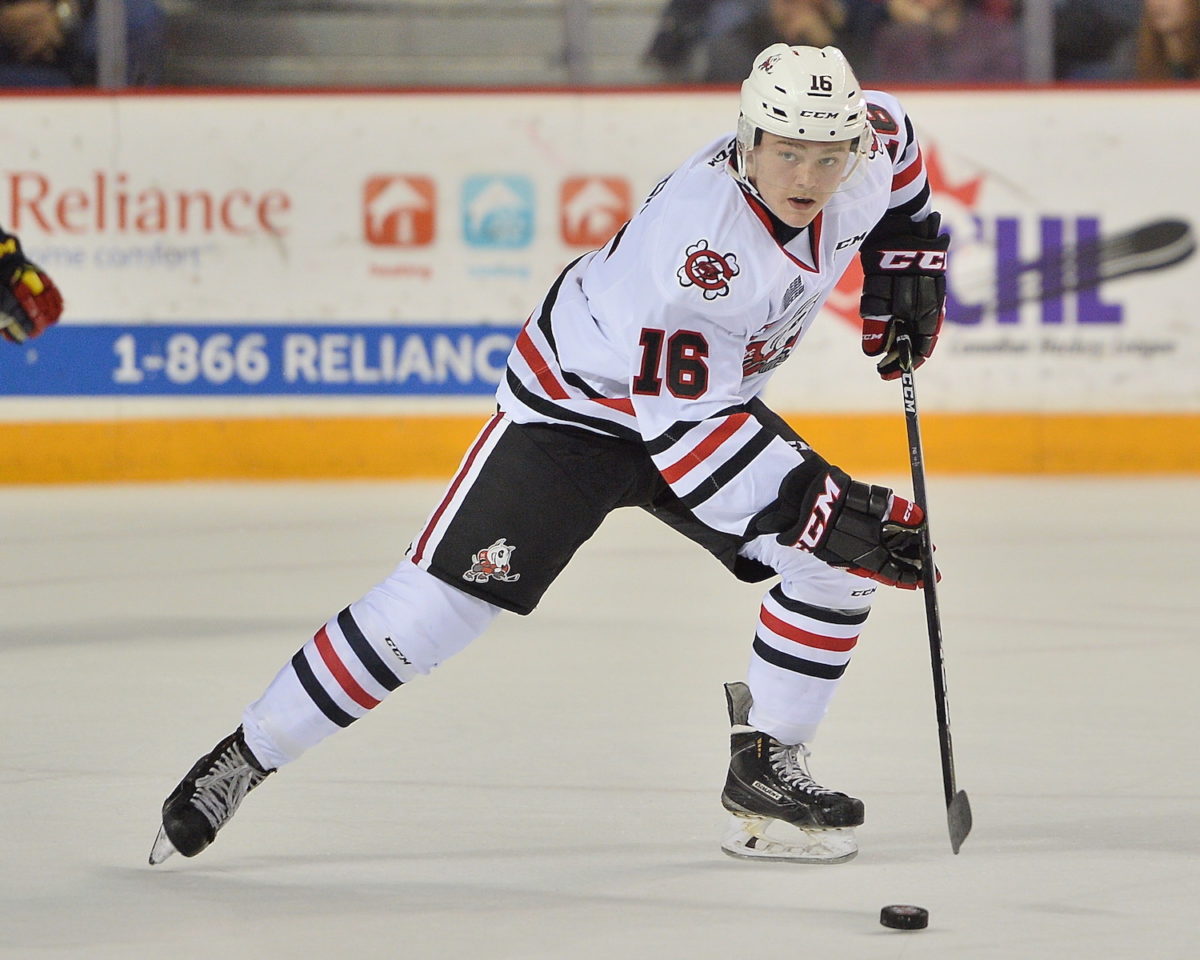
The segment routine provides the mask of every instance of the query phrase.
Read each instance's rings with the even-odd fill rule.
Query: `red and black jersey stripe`
[[[931,194],[923,156],[911,120],[906,116],[904,120],[904,139],[892,141],[895,146],[893,157],[895,170],[892,181],[889,213],[905,215],[911,219],[922,219],[928,213],[931,202]]]

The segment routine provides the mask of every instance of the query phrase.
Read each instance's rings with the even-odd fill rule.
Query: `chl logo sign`
[[[374,246],[409,247],[420,247],[432,244],[436,234],[436,186],[431,178],[423,176],[381,176],[370,177],[364,185],[364,236],[367,243]]]

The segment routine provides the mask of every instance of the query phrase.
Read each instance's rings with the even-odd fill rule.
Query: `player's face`
[[[845,179],[850,161],[851,141],[825,142],[787,139],[764,131],[761,142],[747,155],[747,174],[772,212],[786,224],[793,227],[804,227],[811,223]]]

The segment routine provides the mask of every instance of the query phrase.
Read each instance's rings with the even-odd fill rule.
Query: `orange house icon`
[[[560,196],[560,229],[563,242],[573,246],[599,247],[606,243],[632,214],[631,193],[629,183],[621,177],[583,176],[565,179],[562,184]]]
[[[426,246],[434,241],[436,230],[436,186],[431,178],[417,175],[379,175],[371,177],[365,182],[363,199],[364,237],[367,243],[374,246],[411,247]]]

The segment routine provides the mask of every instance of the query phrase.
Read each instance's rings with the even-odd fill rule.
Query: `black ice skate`
[[[162,810],[162,823],[150,854],[149,863],[156,866],[176,851],[187,857],[196,856],[212,843],[217,833],[233,815],[246,795],[274,771],[260,768],[247,747],[240,726],[235,732],[216,745],[213,750],[198,761],[165,801]]]
[[[815,783],[807,768],[808,748],[803,744],[789,746],[748,726],[748,715],[752,701],[749,689],[744,683],[725,684],[731,726],[731,761],[721,803],[733,816],[721,849],[733,857],[831,863],[848,860],[858,852],[853,829],[864,821],[863,802]]]

